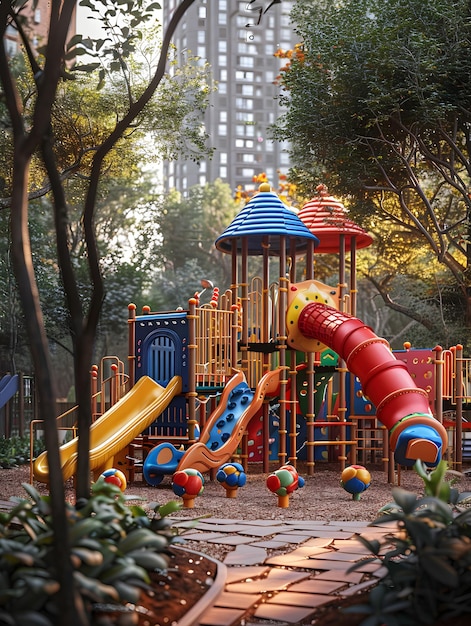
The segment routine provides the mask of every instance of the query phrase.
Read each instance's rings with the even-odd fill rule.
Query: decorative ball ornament
[[[115,468],[111,468],[104,471],[100,476],[100,478],[103,478],[104,482],[117,486],[123,493],[127,486],[127,482],[125,474],[120,470]]]
[[[361,494],[371,485],[371,476],[368,470],[363,465],[352,465],[347,467],[342,471],[340,483],[344,490],[351,494],[354,500],[360,500]]]
[[[199,471],[192,468],[188,468],[186,469],[175,472],[172,479],[172,487],[175,494],[183,498],[184,508],[193,508],[195,499],[198,496],[204,491],[204,480],[203,476]]]
[[[278,506],[282,508],[287,508],[289,505],[289,495],[299,488],[303,487],[305,483],[304,479],[300,476],[295,468],[290,465],[284,465],[268,476],[266,482],[268,489],[272,492],[278,495]]]
[[[243,467],[240,463],[234,462],[230,462],[222,465],[218,470],[216,477],[217,481],[226,489],[226,497],[231,498],[236,498],[238,488],[243,487],[246,483],[247,478]]]

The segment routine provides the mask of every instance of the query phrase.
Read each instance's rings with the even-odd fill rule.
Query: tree
[[[230,187],[218,179],[214,183],[192,187],[185,198],[174,189],[167,197],[162,197],[159,209],[159,237],[156,252],[161,270],[155,277],[149,295],[153,309],[169,310],[179,306],[187,307],[188,299],[201,290],[200,279],[210,280],[222,291],[230,287],[231,279],[231,266],[229,256],[216,250],[214,244],[219,235],[225,230],[238,210],[238,203],[233,200]]]
[[[51,512],[53,522],[55,558],[61,591],[56,597],[61,622],[73,625],[87,623],[87,618],[75,592],[70,556],[67,519],[64,504],[64,494],[55,420],[55,385],[52,374],[51,361],[37,281],[34,271],[29,230],[29,200],[31,167],[35,158],[41,159],[52,194],[58,260],[68,310],[74,349],[76,393],[79,407],[78,422],[80,436],[77,481],[77,497],[87,497],[89,493],[89,426],[91,422],[89,373],[96,333],[104,295],[104,288],[95,228],[96,205],[99,197],[100,181],[111,151],[139,119],[145,107],[151,100],[165,75],[170,40],[180,19],[195,0],[184,0],[176,7],[163,38],[159,60],[145,88],[136,95],[128,88],[126,103],[122,102],[122,113],[92,152],[82,215],[84,244],[89,275],[90,291],[89,299],[84,302],[81,296],[69,245],[68,206],[64,182],[58,160],[58,147],[52,125],[54,108],[60,83],[67,75],[66,62],[76,56],[80,37],[66,43],[76,4],[75,0],[51,0],[48,36],[43,59],[36,56],[26,35],[24,8],[30,10],[34,3],[12,0],[0,4],[0,78],[3,91],[2,95],[9,115],[12,151],[11,206],[11,258],[23,310],[39,390],[41,416],[44,420],[50,478]],[[5,46],[5,32],[13,24],[22,37],[35,81],[31,118],[25,114],[18,83],[11,68]],[[140,24],[159,5],[130,0],[124,3],[131,26],[120,26],[121,48],[109,48],[120,68],[127,69],[127,59]],[[100,0],[108,14],[116,15],[123,2]]]
[[[392,0],[386,3],[379,0],[348,0],[338,3],[319,0],[297,3],[293,15],[302,43],[292,51],[278,54],[288,57],[288,65],[279,73],[284,92],[281,99],[288,111],[276,125],[275,137],[291,141],[293,161],[292,179],[311,194],[320,179],[328,184],[331,193],[345,197],[351,212],[363,226],[372,230],[380,223],[402,242],[400,250],[412,245],[422,252],[426,246],[428,252],[423,262],[429,263],[432,256],[441,266],[440,291],[458,292],[463,330],[471,326],[471,216],[470,208],[471,84],[469,80],[471,39],[470,7],[468,0]],[[385,274],[376,284],[389,307],[394,305]],[[382,252],[391,253],[392,249],[386,245]]]

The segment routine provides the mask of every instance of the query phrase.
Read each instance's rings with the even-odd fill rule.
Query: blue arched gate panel
[[[136,320],[136,380],[145,375],[149,376],[164,387],[174,375],[182,377],[182,392],[188,391],[188,328],[186,312],[178,313],[174,313],[139,316]]]
[[[178,365],[176,360],[181,361],[181,352],[178,339],[174,334],[164,331],[157,331],[150,336],[147,351],[147,363],[145,368],[146,374],[163,386],[166,386],[172,377],[177,375]]]

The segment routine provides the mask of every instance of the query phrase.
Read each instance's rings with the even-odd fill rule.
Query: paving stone
[[[319,547],[315,553],[313,547],[309,553],[300,553],[296,550],[292,552],[282,555],[278,555],[268,558],[264,563],[271,565],[276,565],[284,567],[299,567],[303,568],[305,565],[310,568],[309,560],[311,555],[315,555],[320,554],[320,551],[326,551],[326,559],[331,552],[331,551]]]
[[[267,600],[267,604],[280,604],[299,607],[309,607],[314,608],[332,601],[332,596],[320,594],[299,593],[290,590],[284,591],[278,593],[271,598]]]
[[[277,604],[262,603],[262,604],[258,606],[254,613],[254,617],[261,619],[281,621],[290,624],[297,624],[308,617],[313,612],[312,608],[307,608],[288,606]]]
[[[259,601],[262,597],[261,595],[255,596],[252,594],[236,593],[232,593],[227,591],[223,591],[218,597],[214,605],[218,607],[233,608],[243,609],[247,610],[254,604]]]
[[[271,570],[267,577],[250,581],[230,584],[226,584],[226,591],[234,593],[240,593],[259,594],[269,592],[285,590],[289,585],[302,580],[308,577],[310,573],[296,572],[288,570],[282,570],[283,574],[279,575],[272,575]]]
[[[285,533],[281,534],[275,534],[273,537],[274,540],[288,543],[292,543],[297,544],[302,543],[309,539],[311,535],[298,534],[292,533]]]
[[[377,584],[377,579],[371,579],[373,580],[368,580],[358,584],[350,587],[344,590],[339,592],[339,596],[340,595],[345,597],[354,595],[359,592],[369,588]]]
[[[242,536],[238,534],[236,535],[228,535],[218,534],[217,537],[210,538],[205,540],[209,543],[214,543],[228,545],[234,545],[236,546],[242,544],[247,544],[254,540],[254,537]]]
[[[264,540],[266,541],[262,541],[252,542],[250,544],[251,546],[258,547],[266,549],[275,549],[273,550],[281,549],[287,546],[288,545],[287,543],[283,543],[275,540]]]
[[[315,576],[315,580],[327,580],[339,582],[343,582],[344,584],[351,583],[358,583],[363,579],[363,574],[359,572],[349,572],[345,569],[340,569],[336,570],[329,570],[321,572]]]
[[[227,539],[227,535],[221,533],[199,532],[193,532],[195,533],[187,532],[189,533],[184,533],[180,536],[186,540],[197,541],[210,541],[214,540],[219,539],[221,543]]]
[[[270,568],[265,566],[249,566],[245,567],[228,567],[226,575],[226,584],[230,584],[230,583],[248,580],[252,580],[258,578],[267,574]]]
[[[323,553],[316,554],[316,558],[323,559],[327,559],[330,561],[335,561],[356,562],[363,558],[366,555],[355,553],[350,553],[339,551],[334,551],[328,550]]]
[[[226,524],[216,523],[212,524],[206,523],[203,527],[197,526],[198,530],[204,529],[202,530],[213,531],[223,533],[237,533],[241,531],[244,527],[239,523],[233,524]]]
[[[237,626],[240,622],[245,612],[244,610],[217,607],[213,607],[204,612],[206,613],[198,621],[199,626]]]
[[[306,579],[289,587],[289,591],[292,591],[300,593],[321,594],[330,594],[346,586],[345,582],[325,580],[320,580],[318,575],[315,577]]]
[[[239,529],[239,533],[245,535],[250,535],[262,537],[274,535],[279,533],[281,529],[280,526],[251,526]]]
[[[248,545],[238,545],[234,551],[228,553],[223,561],[227,565],[252,565],[263,564],[267,555],[266,550]]]

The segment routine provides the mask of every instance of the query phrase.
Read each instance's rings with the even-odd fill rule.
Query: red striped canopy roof
[[[344,205],[333,197],[328,195],[328,188],[322,184],[317,187],[318,195],[306,203],[299,212],[298,216],[311,232],[319,238],[320,242],[316,249],[316,253],[338,253],[340,249],[340,236],[345,235],[345,251],[350,251],[353,238],[355,239],[357,249],[368,247],[373,242],[373,238],[363,229],[347,217]]]

